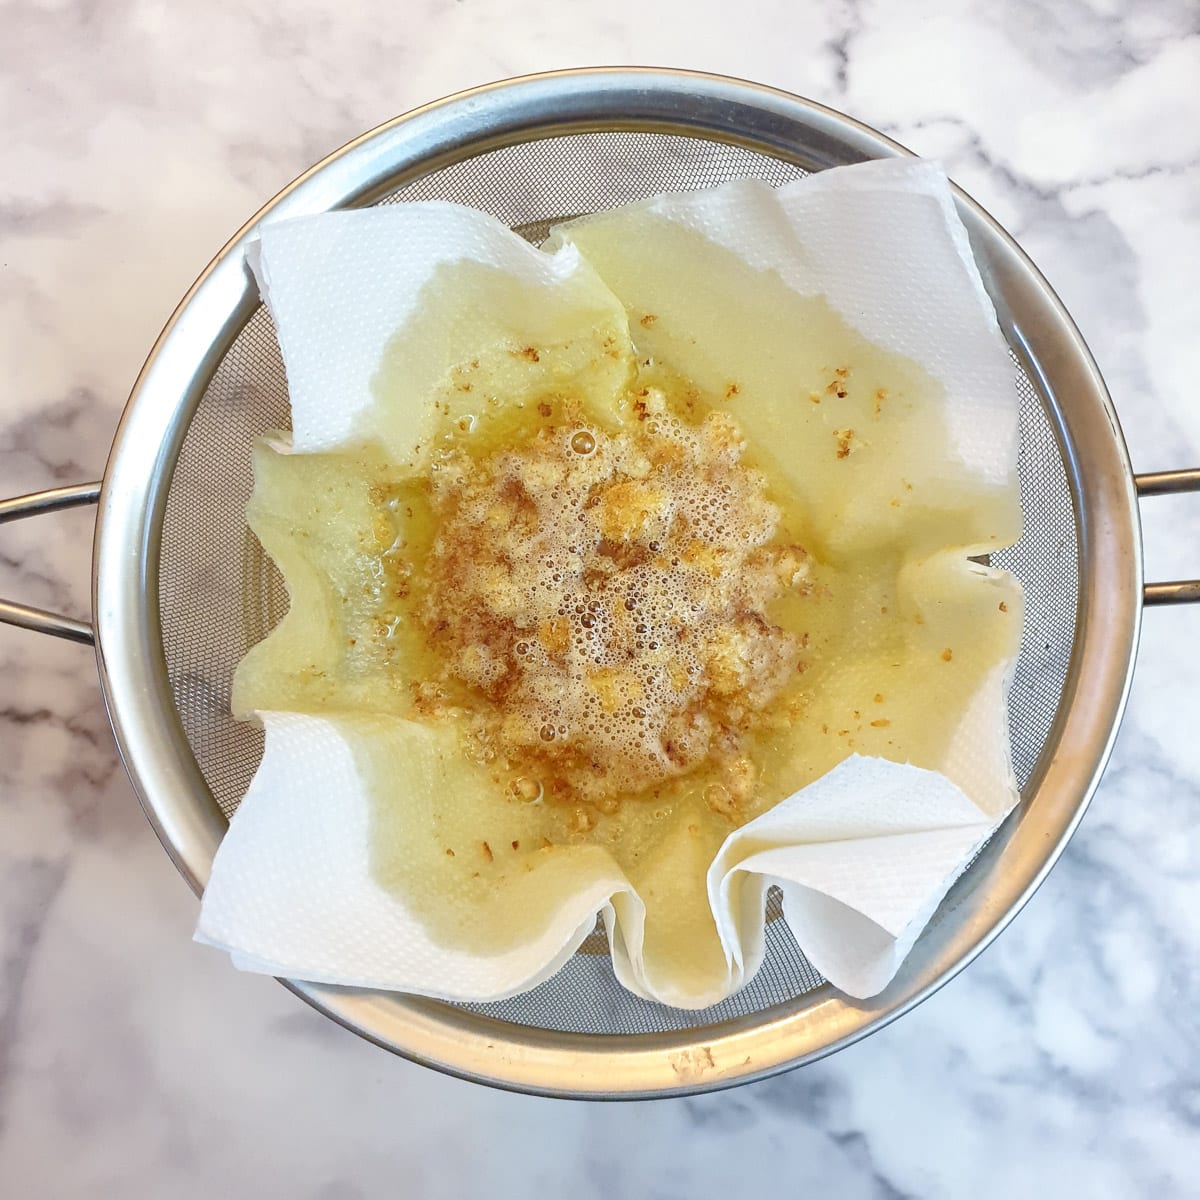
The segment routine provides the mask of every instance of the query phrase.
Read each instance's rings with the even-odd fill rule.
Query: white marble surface
[[[443,1078],[385,1055],[310,1012],[270,980],[236,974],[221,957],[189,942],[196,906],[146,826],[114,751],[88,650],[0,628],[0,1194],[26,1197],[284,1195],[676,1197],[821,1192],[839,1197],[1066,1195],[1183,1197],[1200,1194],[1200,737],[1200,610],[1149,612],[1129,715],[1103,786],[1061,863],[1013,927],[966,973],[907,1018],[833,1059],[773,1081],[695,1100],[604,1107],[513,1097]],[[1089,340],[1116,398],[1139,470],[1200,464],[1200,290],[1200,18],[1193,0],[917,3],[610,0],[553,6],[521,0],[257,4],[114,0],[2,0],[0,37],[0,495],[98,476],[124,396],[165,317],[212,252],[275,189],[350,136],[408,107],[463,86],[524,71],[605,61],[686,65],[759,79],[831,103],[935,157],[1019,238],[1058,289]],[[90,515],[76,513],[0,531],[0,593],[85,614]],[[1200,572],[1200,501],[1161,500],[1146,508],[1148,569],[1155,578]]]

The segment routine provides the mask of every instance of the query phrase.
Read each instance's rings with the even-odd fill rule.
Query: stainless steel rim
[[[434,1001],[408,997],[385,1004],[374,994],[299,982],[287,986],[334,1020],[390,1050],[456,1075],[529,1092],[591,1098],[686,1094],[759,1078],[840,1049],[900,1015],[957,973],[997,935],[1038,886],[1080,819],[1104,768],[1125,706],[1141,620],[1142,567],[1134,478],[1110,398],[1082,338],[1050,287],[1006,233],[961,191],[958,205],[1005,333],[1029,375],[1059,404],[1053,419],[1077,500],[1081,580],[1074,663],[1051,739],[1058,748],[1030,782],[1040,811],[1037,823],[1009,819],[953,890],[888,991],[868,1002],[851,1002],[825,987],[772,1015],[742,1018],[707,1031],[698,1046],[695,1030],[644,1037],[571,1035],[509,1025]],[[134,387],[116,435],[101,495],[94,554],[94,608],[102,686],[118,744],[147,816],[185,879],[201,891],[225,823],[215,804],[193,802],[208,793],[176,715],[162,651],[157,591],[159,540],[168,484],[187,426],[216,363],[257,304],[257,293],[243,263],[243,247],[262,220],[364,204],[407,181],[466,154],[557,134],[609,129],[692,134],[743,146],[814,168],[910,152],[878,133],[821,105],[742,81],[679,71],[612,69],[540,75],[479,88],[417,110],[355,140],[289,186],[235,236],[190,290],[155,345]]]

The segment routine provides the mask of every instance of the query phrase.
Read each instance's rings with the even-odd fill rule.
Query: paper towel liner
[[[716,1002],[748,981],[762,961],[764,893],[774,883],[782,889],[784,916],[812,965],[840,990],[863,999],[885,988],[944,894],[1017,799],[1007,739],[1006,694],[1013,663],[1004,663],[984,680],[959,720],[939,772],[856,755],[728,837],[708,870],[708,894],[730,972],[720,994],[688,995],[646,979],[641,956],[644,908],[618,869],[562,905],[539,938],[500,955],[480,956],[435,943],[398,897],[372,880],[368,854],[369,797],[354,760],[355,719],[264,711],[265,758],[218,849],[195,938],[225,950],[242,969],[310,980],[476,1001],[501,1000],[553,975],[604,915],[617,977],[636,994],[695,1009]],[[757,265],[776,266],[795,291],[822,291],[847,320],[885,348],[923,362],[946,386],[951,450],[990,483],[1011,479],[1017,444],[1017,405],[1007,353],[943,177],[931,163],[888,160],[828,171],[775,191],[747,180],[707,193],[656,198],[653,210],[702,230]],[[347,440],[371,401],[371,379],[390,336],[411,315],[414,296],[439,264],[468,258],[514,272],[552,296],[594,288],[594,274],[571,245],[545,254],[485,215],[433,202],[302,218],[265,226],[250,260],[279,331],[291,394],[296,452],[333,449]],[[933,315],[863,307],[856,278],[882,249],[870,239],[884,202],[901,268],[929,281]],[[797,254],[794,238],[841,219],[862,225],[861,255],[839,255],[836,272],[817,255]]]

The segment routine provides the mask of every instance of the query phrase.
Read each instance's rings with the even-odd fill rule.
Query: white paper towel
[[[1000,664],[962,712],[939,772],[856,756],[728,837],[708,872],[708,894],[729,969],[723,986],[700,994],[647,975],[642,957],[644,908],[620,870],[594,872],[558,908],[542,935],[502,954],[481,956],[438,944],[398,896],[380,887],[369,872],[367,784],[355,764],[354,739],[372,735],[364,718],[263,712],[267,752],[213,863],[196,937],[228,951],[242,968],[316,981],[409,991],[461,1000],[496,1000],[535,985],[558,969],[604,913],[618,977],[633,992],[689,1008],[710,1004],[741,986],[762,962],[765,889],[781,886],[786,919],[813,965],[845,993],[864,998],[885,987],[945,892],[1017,797],[1007,746],[1005,702],[1009,664]],[[753,265],[774,267],[801,294],[821,294],[871,340],[921,363],[945,385],[951,452],[988,484],[1011,481],[1015,461],[1017,402],[1007,353],[940,172],[930,164],[893,160],[826,172],[778,190],[740,182],[714,192],[654,199],[653,210],[726,246]],[[423,204],[305,218],[267,226],[251,262],[277,325],[289,377],[296,451],[335,448],[356,435],[373,402],[372,381],[389,338],[412,317],[413,297],[441,263],[467,259],[520,275],[544,302],[579,314],[580,327],[615,303],[593,270],[568,241],[539,252],[487,217],[445,205]],[[398,740],[396,769],[436,786],[435,733],[413,725]],[[879,279],[894,273],[928,300],[920,305],[898,303]]]

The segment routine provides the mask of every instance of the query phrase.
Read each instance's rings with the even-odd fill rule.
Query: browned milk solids
[[[756,765],[746,753],[748,733],[768,714],[798,716],[796,679],[805,668],[803,637],[776,624],[776,610],[812,592],[808,554],[786,534],[762,474],[746,465],[742,436],[728,413],[698,411],[697,396],[684,387],[640,386],[628,400],[629,419],[620,431],[603,430],[568,399],[531,404],[526,422],[500,439],[480,439],[466,421],[437,454],[422,488],[435,533],[422,558],[403,571],[412,617],[430,650],[428,675],[412,684],[418,713],[434,717],[460,706],[468,711],[468,753],[488,766],[494,783],[518,799],[570,806],[572,830],[583,833],[625,803],[645,803],[678,778],[700,771],[708,807],[734,819],[751,795]]]

